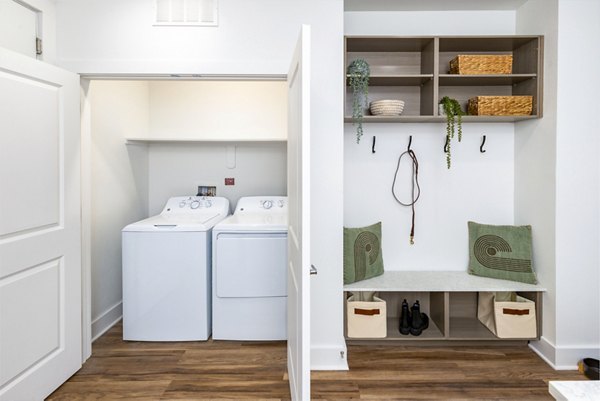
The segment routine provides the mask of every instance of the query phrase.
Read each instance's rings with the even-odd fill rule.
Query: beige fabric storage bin
[[[537,338],[537,323],[535,302],[512,293],[480,292],[478,302],[478,319],[493,333],[500,338]]]
[[[385,338],[387,334],[386,307],[386,302],[375,296],[371,296],[372,301],[358,301],[358,296],[354,294],[347,299],[347,337],[352,338]]]

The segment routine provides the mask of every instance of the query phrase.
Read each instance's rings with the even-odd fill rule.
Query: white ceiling
[[[344,7],[345,11],[435,11],[458,10],[515,10],[522,6],[528,0],[344,0]]]

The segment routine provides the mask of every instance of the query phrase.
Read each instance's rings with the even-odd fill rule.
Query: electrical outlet
[[[226,186],[230,186],[235,185],[235,178],[225,178],[225,184]]]

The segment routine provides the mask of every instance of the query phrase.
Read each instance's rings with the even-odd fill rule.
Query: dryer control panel
[[[288,201],[286,196],[254,196],[252,197],[242,197],[238,202],[234,214],[243,213],[287,213],[288,209]]]

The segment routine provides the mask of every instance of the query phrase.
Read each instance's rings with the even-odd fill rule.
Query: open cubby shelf
[[[344,286],[345,299],[350,292],[369,291],[377,291],[381,299],[386,300],[387,310],[387,338],[346,338],[350,341],[365,342],[373,341],[385,343],[419,341],[450,341],[473,342],[488,341],[497,343],[533,340],[535,338],[515,339],[499,339],[477,320],[477,306],[478,292],[489,291],[513,291],[524,297],[536,302],[538,340],[541,334],[541,311],[542,293],[546,291],[543,286],[474,276],[460,271],[386,271],[383,275]],[[416,300],[420,301],[421,311],[427,314],[430,320],[429,328],[419,336],[403,335],[399,333],[399,312],[403,298],[411,304]]]
[[[365,59],[369,64],[371,72],[368,100],[397,99],[405,101],[404,111],[400,116],[386,117],[370,116],[366,109],[364,123],[433,122],[445,122],[445,117],[440,115],[437,106],[442,97],[447,96],[457,99],[466,112],[468,99],[477,96],[533,95],[533,110],[531,115],[498,117],[494,116],[465,116],[464,122],[512,122],[542,117],[542,74],[543,36],[431,37],[354,36],[346,36],[345,68],[355,59]],[[460,75],[448,73],[449,61],[460,54],[509,54],[513,56],[513,69],[511,74],[485,75]],[[345,123],[352,123],[352,94],[348,87],[345,98]]]

